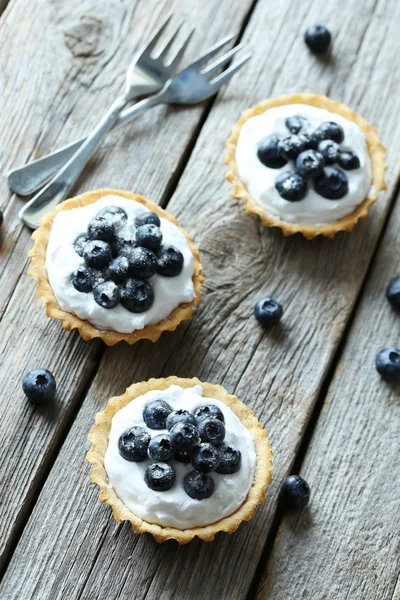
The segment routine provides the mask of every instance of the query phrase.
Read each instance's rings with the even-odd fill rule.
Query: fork
[[[157,56],[153,56],[154,51],[171,20],[174,13],[170,13],[162,24],[145,45],[139,51],[132,61],[127,74],[130,78],[130,99],[151,95],[161,90],[164,85],[177,70],[195,29],[192,29],[171,60],[167,64],[166,59],[180,31],[182,23],[177,27],[172,35],[163,45]],[[32,194],[44,186],[64,165],[72,157],[82,144],[84,137],[77,143],[73,143],[56,150],[26,165],[9,171],[7,176],[9,187],[16,193],[23,196]]]
[[[113,123],[120,125],[146,109],[161,104],[194,104],[207,99],[216,94],[221,87],[249,60],[250,54],[246,55],[234,64],[217,74],[219,70],[227,65],[233,57],[244,46],[240,45],[233,48],[210,65],[203,68],[213,55],[228,41],[224,38],[194,62],[167,82],[159,93],[142,100],[113,118]],[[94,134],[90,134],[86,140],[78,141],[83,145],[46,187],[22,208],[19,214],[21,220],[31,228],[38,228],[41,218],[47,213],[54,209],[57,204],[66,198],[70,189],[87,162],[89,153],[85,151],[92,140]]]

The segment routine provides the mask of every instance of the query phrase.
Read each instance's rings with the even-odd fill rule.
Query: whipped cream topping
[[[138,314],[130,312],[120,304],[112,309],[103,308],[95,301],[92,293],[83,293],[76,290],[71,281],[71,273],[85,262],[75,251],[74,242],[81,235],[86,233],[89,222],[95,217],[102,208],[112,205],[123,208],[128,215],[127,224],[119,234],[128,240],[134,239],[134,221],[137,216],[150,210],[140,203],[118,196],[108,195],[90,205],[60,212],[55,218],[50,233],[46,257],[46,266],[50,284],[59,304],[62,309],[90,322],[100,329],[113,330],[122,333],[129,333],[160,321],[168,316],[179,304],[192,301],[195,296],[192,278],[194,270],[194,258],[186,238],[176,225],[160,216],[161,224],[160,228],[163,236],[163,244],[175,246],[184,256],[184,264],[180,274],[172,278],[155,275],[148,280],[154,290],[154,302],[148,311]]]
[[[290,223],[322,225],[334,222],[353,212],[357,206],[374,191],[371,186],[372,177],[371,166],[365,136],[357,125],[338,114],[306,104],[290,104],[269,109],[261,115],[253,117],[244,123],[239,136],[236,151],[236,163],[239,177],[254,200],[272,216]],[[344,141],[340,144],[341,150],[350,150],[356,154],[360,160],[360,168],[345,172],[350,190],[344,197],[338,200],[327,200],[315,192],[312,182],[309,183],[307,194],[303,200],[296,202],[287,201],[281,197],[275,187],[275,180],[281,172],[294,170],[294,162],[289,162],[282,168],[274,169],[264,166],[257,157],[257,150],[259,142],[268,135],[275,135],[286,138],[290,133],[285,124],[286,118],[299,115],[306,118],[313,129],[325,121],[334,121],[344,129]]]
[[[184,389],[175,384],[163,391],[151,391],[135,399],[115,414],[112,421],[108,447],[105,456],[105,466],[110,483],[121,500],[134,514],[148,522],[183,529],[210,524],[232,514],[244,502],[253,482],[256,463],[256,457],[253,438],[247,429],[227,405],[215,399],[203,397],[203,388],[199,385]],[[121,435],[132,426],[146,427],[143,417],[143,411],[147,403],[156,399],[164,399],[173,410],[184,409],[193,412],[198,406],[208,403],[214,404],[220,408],[225,418],[226,434],[225,441],[240,450],[242,457],[241,468],[235,474],[225,475],[211,472],[215,485],[214,492],[211,497],[201,501],[190,498],[183,489],[183,480],[185,475],[193,470],[193,466],[173,460],[171,463],[176,473],[176,482],[170,490],[161,492],[151,490],[145,483],[144,474],[147,467],[155,461],[150,459],[140,462],[130,462],[119,456],[118,441]],[[149,434],[153,437],[168,431],[148,429]]]

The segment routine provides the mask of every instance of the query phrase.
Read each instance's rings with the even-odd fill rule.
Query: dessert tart
[[[250,409],[220,386],[201,382],[197,379],[168,378],[155,379],[131,385],[122,396],[112,398],[104,410],[96,415],[96,423],[88,437],[92,445],[86,459],[92,464],[91,481],[100,487],[99,499],[112,507],[114,518],[118,521],[130,521],[135,533],[151,533],[159,543],[172,538],[185,545],[196,536],[210,542],[219,531],[233,533],[242,521],[250,520],[257,505],[263,502],[266,488],[272,478],[272,453],[265,431]]]
[[[47,315],[61,320],[65,330],[78,329],[81,336],[86,340],[99,337],[109,346],[125,339],[130,345],[141,339],[157,340],[164,330],[173,331],[181,321],[190,318],[194,305],[200,301],[200,286],[203,280],[199,254],[191,238],[172,216],[152,202],[138,195],[119,190],[103,189],[86,193],[61,203],[54,212],[43,218],[41,227],[33,233],[34,245],[29,254],[32,259],[29,275],[38,282],[37,296],[45,301]]]
[[[375,129],[363,118],[345,105],[321,95],[307,94],[294,94],[265,100],[244,112],[241,118],[233,127],[232,134],[227,142],[227,152],[225,160],[229,167],[226,177],[233,185],[232,198],[243,200],[247,214],[258,214],[265,226],[279,227],[286,236],[301,232],[308,240],[320,235],[332,237],[339,231],[351,231],[359,219],[366,217],[370,206],[376,201],[379,192],[385,189],[385,150],[379,139]]]

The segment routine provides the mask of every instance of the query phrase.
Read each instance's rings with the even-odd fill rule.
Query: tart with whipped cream
[[[220,386],[201,382],[197,379],[184,379],[169,377],[135,384],[128,388],[125,394],[111,399],[103,412],[96,414],[96,424],[88,436],[92,446],[86,457],[92,465],[91,481],[99,486],[101,502],[109,504],[117,521],[130,521],[135,533],[151,533],[159,543],[173,538],[184,545],[196,536],[210,542],[218,531],[231,533],[237,529],[240,523],[251,519],[256,506],[264,501],[266,487],[272,479],[272,453],[266,433],[250,409]]]
[[[339,231],[351,231],[359,219],[366,217],[370,206],[376,201],[379,192],[385,189],[385,150],[379,139],[375,129],[363,118],[345,105],[321,95],[307,94],[294,94],[268,99],[247,110],[233,127],[232,134],[227,142],[227,154],[225,160],[229,167],[226,177],[233,184],[232,197],[243,200],[247,214],[258,214],[265,226],[279,227],[286,236],[301,232],[308,240],[320,235],[332,237]]]
[[[140,196],[123,191],[104,189],[86,193],[62,203],[50,214],[43,219],[41,227],[33,233],[34,245],[29,255],[32,259],[29,275],[38,281],[37,296],[45,301],[47,315],[61,320],[65,330],[77,329],[85,340],[100,337],[108,346],[124,340],[131,344],[141,339],[157,340],[163,331],[174,331],[181,321],[190,318],[195,304],[200,301],[200,286],[203,280],[199,254],[191,238],[172,216],[152,202]]]

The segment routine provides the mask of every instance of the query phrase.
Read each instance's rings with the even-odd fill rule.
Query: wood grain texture
[[[375,354],[382,349],[399,345],[400,329],[400,315],[391,308],[384,293],[389,281],[399,274],[398,255],[400,251],[400,197],[396,206],[363,294],[363,298],[350,332],[301,471],[312,488],[312,500],[308,509],[297,514],[287,515],[281,525],[270,561],[266,567],[258,595],[258,600],[290,598],[377,600],[393,600],[396,596],[395,588],[400,572],[400,438],[399,434],[400,412],[400,387],[383,381],[374,368]]]
[[[311,409],[344,331],[376,244],[390,198],[382,199],[371,212],[371,217],[351,234],[309,242],[297,236],[286,241],[278,231],[267,231],[229,200],[229,186],[223,179],[224,143],[231,125],[245,107],[273,94],[295,91],[323,92],[349,104],[376,125],[389,150],[391,189],[397,179],[400,150],[397,95],[392,94],[400,77],[390,58],[398,44],[396,25],[400,9],[394,1],[348,2],[345,13],[338,11],[336,1],[295,3],[288,0],[278,3],[259,2],[246,31],[244,40],[253,49],[253,58],[245,72],[227,88],[210,113],[169,208],[194,235],[201,253],[206,278],[204,299],[192,321],[181,326],[174,335],[164,336],[153,348],[146,342],[130,349],[123,346],[107,350],[90,391],[49,476],[8,569],[0,591],[5,598],[182,598],[245,598],[271,524],[278,485],[290,467]],[[104,406],[109,396],[122,392],[132,381],[173,374],[220,383],[253,408],[270,433],[275,453],[275,481],[254,520],[244,525],[232,536],[220,536],[211,544],[195,542],[184,548],[172,542],[159,546],[148,536],[134,537],[127,525],[115,525],[108,510],[96,501],[97,491],[88,484],[88,469],[84,462],[85,441],[96,411]],[[334,56],[321,62],[310,55],[303,45],[302,31],[317,19],[328,23],[335,33]],[[255,300],[268,293],[280,299],[286,309],[282,326],[269,333],[262,333],[251,316]]]
[[[187,59],[192,59],[218,39],[239,29],[250,3],[245,1],[233,11],[234,0],[212,1],[201,7],[194,1],[180,3],[157,0],[138,2],[124,0],[98,4],[92,1],[54,2],[16,0],[5,13],[0,24],[2,44],[0,77],[4,96],[0,126],[3,148],[0,158],[2,171],[79,136],[93,125],[122,85],[127,66],[136,48],[140,46],[171,8],[177,8],[175,22],[184,17],[189,25],[196,23],[203,34],[193,39]],[[6,558],[19,530],[28,517],[32,505],[95,368],[102,349],[98,343],[85,344],[76,334],[66,335],[59,322],[46,319],[43,305],[34,298],[35,284],[26,275],[27,253],[32,244],[29,231],[20,224],[17,214],[23,202],[10,194],[2,179],[0,201],[6,217],[1,231],[0,268],[0,337],[2,396],[0,406],[0,442],[2,450],[0,480],[7,494],[0,494],[0,568]],[[135,190],[159,202],[172,180],[204,110],[204,106],[172,110],[168,107],[157,109],[109,136],[80,181],[79,191],[107,186]],[[53,370],[59,384],[58,405],[53,415],[43,415],[29,406],[21,390],[21,379],[28,370],[38,366]],[[21,62],[21,47],[25,57]],[[174,135],[179,126],[180,135]]]

